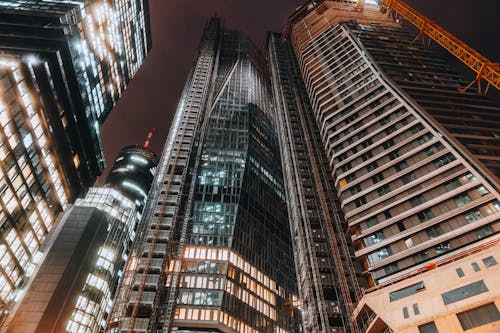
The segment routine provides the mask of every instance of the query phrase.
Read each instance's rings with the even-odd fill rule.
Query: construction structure
[[[291,239],[287,215],[278,144],[266,58],[242,32],[224,29],[219,18],[213,17],[205,27],[194,66],[186,82],[159,165],[137,238],[126,268],[115,306],[108,321],[106,332],[294,332],[297,323],[287,305],[295,303],[296,289]]]
[[[283,37],[273,34],[271,55],[286,54],[275,60],[273,72],[275,98],[285,113],[280,135],[291,148],[283,147],[281,152],[298,154],[285,159],[285,173],[289,161],[290,173],[285,175],[287,191],[299,199],[295,203],[289,195],[289,212],[301,206],[300,198],[308,194],[294,193],[289,188],[308,189],[308,180],[304,175],[303,146],[314,145],[325,154],[325,163],[311,153],[306,157],[320,169],[326,164],[333,182],[332,206],[338,201],[339,218],[331,221],[338,231],[344,220],[357,264],[338,273],[337,295],[346,312],[354,308],[350,324],[344,329],[356,332],[401,332],[496,331],[499,326],[500,289],[496,280],[500,223],[500,134],[498,118],[499,106],[482,94],[490,87],[498,88],[498,67],[401,1],[331,1],[310,1],[298,8],[291,18]],[[401,17],[415,24],[421,35],[430,37],[476,72],[476,80],[470,83],[457,73],[439,56],[401,26]],[[301,264],[305,273],[298,271],[299,294],[305,313],[318,315],[317,322],[326,322],[321,317],[321,307],[312,312],[308,286],[316,283],[311,259],[322,251],[314,250]],[[359,289],[349,283],[354,275],[364,277],[368,283]],[[309,237],[301,239],[306,249],[318,247],[322,244]],[[300,142],[298,126],[308,130],[304,144]],[[360,290],[359,301],[352,304],[352,295]],[[346,251],[339,247],[337,257],[345,256]],[[291,173],[296,178],[294,186],[288,178]],[[334,239],[330,233],[321,236]],[[296,225],[308,226],[302,221]],[[311,166],[314,175],[317,167]],[[317,302],[316,307],[326,306]]]

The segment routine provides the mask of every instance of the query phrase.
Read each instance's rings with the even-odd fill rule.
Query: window
[[[465,276],[465,274],[463,270],[461,269],[463,268],[457,268],[456,271],[458,276],[461,277]]]
[[[395,143],[393,139],[391,139],[387,141],[382,144],[382,146],[386,149],[390,148],[390,147],[394,146]]]
[[[425,202],[425,200],[422,195],[418,195],[410,199],[410,204],[411,202],[412,207],[415,207]]]
[[[408,166],[406,161],[402,161],[398,163],[395,166],[395,168],[398,172],[404,169]]]
[[[444,185],[448,192],[453,190],[454,189],[458,188],[461,184],[460,183],[458,180],[453,180],[446,182]]]
[[[423,251],[414,255],[413,256],[414,259],[416,263],[419,263],[425,261],[429,259],[427,251]]]
[[[489,226],[485,226],[476,230],[476,234],[478,239],[481,239],[486,237],[494,233],[494,232],[491,226],[487,225]]]
[[[500,320],[500,313],[494,303],[490,303],[474,309],[462,312],[457,314],[458,319],[461,325],[464,330],[469,330],[473,328],[488,324]]]
[[[462,206],[468,203],[469,202],[471,202],[471,198],[466,194],[462,194],[454,198],[454,200],[457,206],[458,207]]]
[[[409,314],[408,309],[407,307],[403,307],[403,317],[406,318],[404,319],[409,318]]]
[[[391,190],[389,186],[389,185],[386,184],[379,188],[377,190],[379,196],[382,196],[390,192]]]
[[[433,218],[434,216],[431,210],[429,209],[425,209],[417,214],[418,217],[420,222],[423,222]]]
[[[435,164],[436,169],[441,167],[456,159],[451,153],[449,153],[439,158],[434,161],[434,166]]]
[[[363,154],[361,157],[363,161],[367,161],[369,159],[373,157],[371,156],[373,156],[371,152],[366,152],[368,153]]]
[[[399,149],[397,149],[393,151],[389,154],[390,159],[393,160],[401,156],[401,151],[400,153]]]
[[[373,184],[375,184],[383,180],[384,178],[382,174],[383,173],[379,173],[371,177]]]
[[[384,267],[385,273],[389,275],[390,274],[397,272],[399,269],[398,264],[396,263],[392,263],[388,265],[387,265]]]
[[[420,313],[419,309],[418,304],[413,304],[413,310],[415,315],[419,315]]]
[[[345,164],[341,167],[341,169],[344,173],[345,172],[349,171],[352,167],[350,162],[349,162]]]
[[[370,163],[367,167],[368,172],[370,172],[374,170],[378,167],[378,164],[375,162],[371,162],[373,163]]]
[[[411,182],[416,179],[416,178],[413,172],[411,172],[407,174],[402,177],[402,180],[404,184],[407,184]]]
[[[490,256],[481,260],[483,261],[483,262],[486,267],[490,267],[493,266],[497,264],[497,262],[494,257]]]
[[[369,246],[373,244],[378,243],[383,240],[385,239],[385,237],[382,231],[378,231],[378,232],[372,234],[365,238],[365,242],[366,246]]]
[[[356,185],[352,188],[350,190],[351,194],[354,195],[360,192],[361,190],[361,186],[358,184]]]
[[[363,196],[360,197],[355,200],[355,204],[357,208],[361,207],[363,205],[367,203],[365,202],[367,202],[365,197]]]
[[[485,284],[483,280],[480,280],[473,283],[452,290],[442,294],[441,295],[445,305],[449,304],[471,297],[489,291]]]
[[[476,263],[478,262],[475,262],[471,263],[471,265],[472,266],[474,271],[477,272],[481,270],[478,264]]]
[[[442,235],[442,231],[440,227],[440,225],[435,225],[431,227],[426,229],[426,232],[430,240],[437,237],[441,235]]]
[[[406,229],[403,223],[401,222],[397,222],[397,226],[399,231],[401,232],[405,230],[406,230]]]
[[[366,221],[366,224],[368,228],[369,228],[379,223],[377,216],[374,216],[372,217]]]
[[[392,216],[389,210],[385,211],[384,212],[384,216],[387,220],[388,219],[392,218]]]
[[[380,249],[368,255],[368,258],[369,260],[372,264],[384,259],[392,255],[392,252],[389,247],[383,247],[385,248],[380,248]]]
[[[450,243],[448,242],[444,242],[439,244],[435,247],[437,255],[443,254],[451,250],[452,248]]]
[[[422,325],[418,325],[419,333],[439,333],[439,332],[434,322],[433,321]]]
[[[468,211],[466,215],[465,216],[466,221],[469,223],[482,219],[483,217],[479,209],[473,209],[475,210]]]
[[[416,283],[396,291],[390,292],[389,296],[390,302],[391,302],[410,296],[419,292],[425,289],[425,285],[423,281]]]

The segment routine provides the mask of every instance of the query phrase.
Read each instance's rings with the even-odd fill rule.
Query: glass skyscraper
[[[265,57],[241,32],[223,29],[219,18],[212,18],[205,28],[199,48],[196,62],[186,83],[163,153],[142,222],[144,227],[130,257],[119,294],[107,328],[107,332],[169,332],[173,330],[180,332],[292,332],[295,326],[290,310],[296,291],[290,230],[287,216],[277,133]]]
[[[293,155],[284,162],[290,165],[290,174],[299,180],[294,184],[287,179],[290,211],[302,207],[301,198],[313,203],[307,196],[308,180],[304,175],[306,162],[300,156],[311,144],[322,148],[326,157],[324,161],[310,153],[308,160],[318,165],[307,168],[315,173],[326,165],[333,181],[333,201],[342,212],[356,261],[354,272],[367,280],[360,302],[352,304],[355,319],[347,329],[364,332],[427,332],[462,331],[477,327],[487,331],[494,330],[500,319],[498,310],[499,290],[494,278],[498,271],[500,204],[498,169],[500,132],[497,124],[499,106],[471,89],[463,93],[458,91],[468,83],[450,68],[447,62],[419,43],[389,15],[387,9],[369,1],[362,10],[354,1],[312,1],[300,7],[290,18],[284,40],[274,33],[269,44],[276,95],[284,113],[281,137],[288,138],[282,151]],[[322,247],[318,236],[305,234],[303,248]],[[299,278],[314,286],[326,284],[316,278],[310,273],[298,271]],[[300,126],[310,131],[310,118],[318,130],[301,143]],[[307,283],[299,284],[300,298],[309,305]],[[338,277],[342,289],[342,276],[353,277],[352,271],[347,265]],[[343,257],[342,247],[332,247],[335,256]],[[347,304],[353,301],[342,291],[343,300]],[[310,106],[299,105],[305,96]],[[321,313],[323,304],[318,303],[316,313]],[[293,84],[293,74],[299,83]],[[286,51],[292,56],[286,60]],[[319,256],[320,250],[311,253]]]
[[[92,186],[104,167],[104,162],[100,134],[100,127],[143,61],[151,45],[147,1],[51,1],[32,0],[28,1],[0,1],[0,28],[3,32],[0,41],[0,237],[0,311],[4,310],[17,301],[22,293],[18,292],[32,273],[41,255],[38,250],[46,237],[54,228],[57,214],[86,188]]]
[[[134,145],[122,149],[109,173],[104,187],[91,187],[85,197],[78,200],[63,214],[55,232],[49,236],[51,240],[44,243],[45,259],[29,287],[21,304],[10,317],[6,332],[42,333],[57,332],[91,333],[101,331],[104,327],[115,298],[116,293],[139,223],[147,194],[151,186],[158,161],[155,153],[145,147]]]

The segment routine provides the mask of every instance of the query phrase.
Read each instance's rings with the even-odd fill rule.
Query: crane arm
[[[470,68],[476,73],[476,81],[483,79],[490,85],[500,91],[500,66],[490,61],[473,49],[433,21],[427,18],[422,14],[405,3],[401,0],[385,0],[385,5],[392,9],[420,30],[420,33],[426,35],[452,54]]]

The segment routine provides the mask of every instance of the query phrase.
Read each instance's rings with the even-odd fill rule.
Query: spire
[[[148,149],[151,141],[151,139],[155,130],[155,128],[151,128],[149,132],[148,133],[147,138],[143,145],[143,149],[144,148]]]

